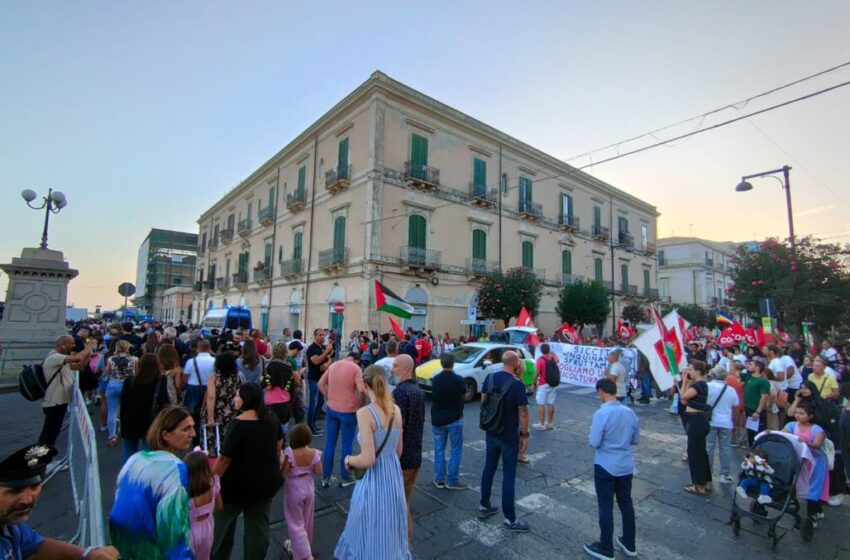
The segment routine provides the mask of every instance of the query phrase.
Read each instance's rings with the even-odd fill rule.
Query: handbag
[[[380,454],[387,442],[391,431],[394,419],[394,413],[390,420],[386,432],[385,436],[381,444],[376,451],[375,458],[376,463]],[[361,480],[365,475],[368,468],[356,468],[356,467],[352,469],[352,474],[355,480]]]
[[[703,410],[706,420],[710,423],[712,419],[713,415],[713,411],[716,406],[723,396],[725,392],[729,385],[724,385],[724,386],[720,393],[712,405],[706,404]]]

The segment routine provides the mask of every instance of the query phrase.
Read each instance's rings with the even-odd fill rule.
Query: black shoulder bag
[[[388,425],[385,436],[380,446],[376,451],[375,456],[375,461],[376,463],[381,452],[385,446],[387,442],[392,429],[395,414],[393,412]],[[365,475],[368,469],[364,468],[352,468],[352,473],[355,480],[361,480]]]

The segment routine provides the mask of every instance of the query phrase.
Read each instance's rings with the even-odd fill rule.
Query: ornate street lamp
[[[58,214],[67,204],[67,200],[65,196],[62,192],[49,189],[47,197],[43,197],[43,203],[39,206],[35,206],[31,203],[38,198],[37,193],[30,189],[26,189],[20,194],[30,208],[37,210],[45,209],[44,227],[40,249],[48,249],[48,233],[49,217],[51,213]]]

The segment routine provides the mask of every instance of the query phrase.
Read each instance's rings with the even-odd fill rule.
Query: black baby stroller
[[[759,436],[752,449],[761,449],[767,452],[769,465],[773,468],[774,472],[771,476],[773,483],[770,493],[772,503],[762,505],[755,500],[758,495],[757,489],[751,489],[747,495],[754,500],[747,508],[744,500],[738,496],[737,492],[732,492],[731,524],[736,537],[740,534],[741,518],[751,518],[755,525],[768,525],[768,536],[772,541],[772,548],[775,552],[779,539],[788,532],[778,535],[777,527],[783,515],[787,513],[794,517],[794,527],[799,529],[804,543],[812,540],[814,526],[808,516],[801,520],[800,505],[796,493],[796,486],[802,463],[793,444],[781,434],[766,433]],[[774,515],[768,508],[776,510]]]

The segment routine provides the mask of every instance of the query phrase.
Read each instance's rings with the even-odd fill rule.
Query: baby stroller
[[[772,550],[776,550],[779,539],[784,536],[787,531],[781,535],[777,532],[777,527],[783,515],[790,514],[794,519],[794,527],[800,530],[802,540],[807,543],[812,539],[814,526],[808,516],[801,520],[799,503],[796,492],[797,480],[803,464],[792,443],[781,434],[761,434],[755,442],[753,449],[762,449],[768,454],[770,466],[775,470],[771,476],[773,483],[770,493],[772,503],[761,505],[755,499],[758,495],[756,489],[749,490],[748,496],[754,499],[747,509],[743,499],[738,496],[736,492],[732,492],[731,523],[735,537],[740,535],[741,518],[751,518],[755,525],[768,525],[768,536],[772,541]],[[768,508],[777,510],[775,514],[771,513]]]

